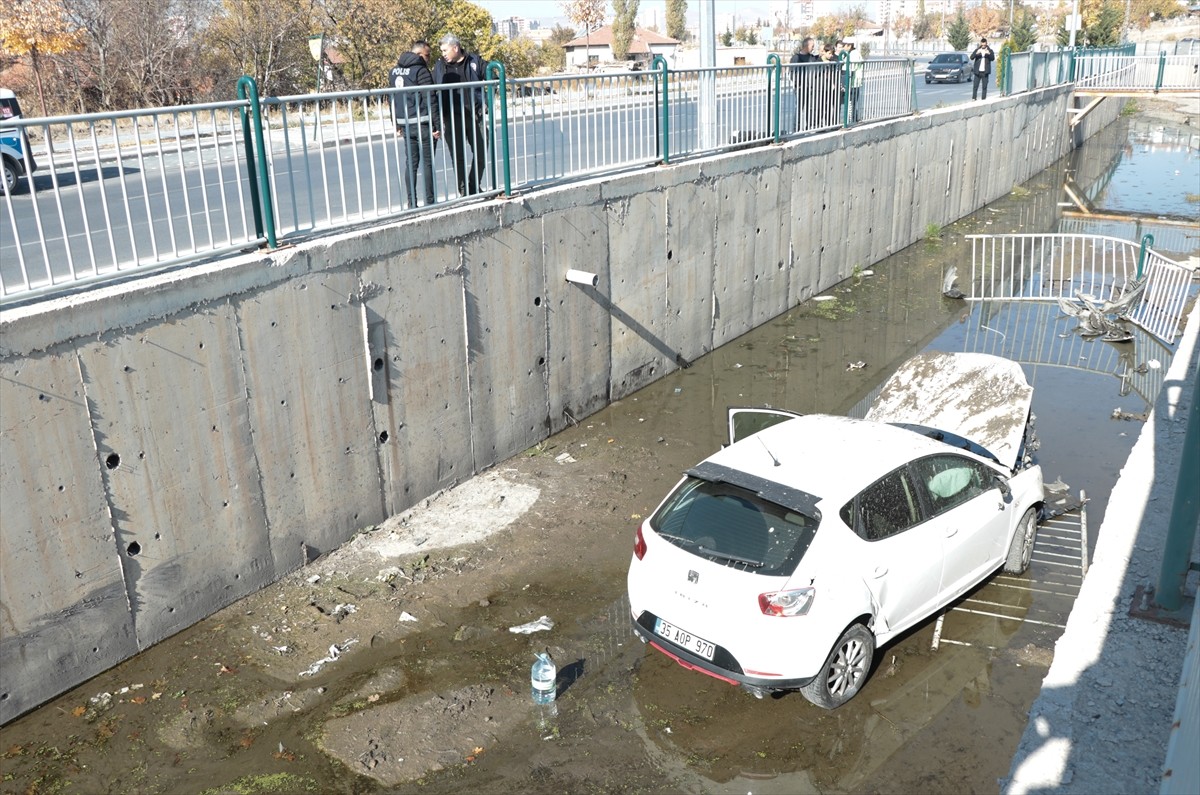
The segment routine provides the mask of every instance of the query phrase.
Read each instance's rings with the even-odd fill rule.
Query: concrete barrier
[[[928,224],[945,225],[1005,193],[1069,151],[1068,90],[1055,88],[788,143],[586,182],[311,241],[293,248],[197,266],[4,312],[0,319],[0,723],[33,707],[302,565],[416,501],[511,456],[921,238]],[[1116,117],[1116,104],[1076,128],[1086,135]],[[596,287],[566,282],[569,267],[596,273]]]

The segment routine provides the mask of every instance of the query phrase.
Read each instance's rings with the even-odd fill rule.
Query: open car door
[[[769,427],[788,420],[801,416],[799,413],[776,409],[766,408],[730,407],[728,411],[728,443],[732,444]]]

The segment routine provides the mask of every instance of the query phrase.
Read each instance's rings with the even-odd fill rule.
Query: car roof
[[[727,447],[709,457],[706,462],[731,468],[812,494],[823,502],[830,500],[839,506],[867,485],[910,460],[932,454],[952,452],[953,448],[910,430],[879,422],[812,413],[781,422]]]

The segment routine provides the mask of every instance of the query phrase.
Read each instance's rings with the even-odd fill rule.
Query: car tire
[[[18,175],[15,167],[7,158],[3,158],[3,177],[9,193],[12,194],[16,192]]]
[[[870,672],[875,648],[875,639],[870,630],[861,623],[855,623],[846,630],[834,645],[819,674],[807,685],[800,689],[803,696],[812,703],[825,709],[835,709],[848,701],[858,693]]]
[[[1004,573],[1018,575],[1024,573],[1029,566],[1037,530],[1037,519],[1036,510],[1030,507],[1021,518],[1014,533],[1003,569]]]
[[[925,77],[925,82],[926,84],[930,84],[932,82],[930,77],[927,74]]]

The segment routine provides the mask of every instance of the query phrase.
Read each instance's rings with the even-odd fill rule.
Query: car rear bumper
[[[718,645],[714,661],[706,660],[654,633],[653,628],[658,617],[648,611],[644,611],[638,616],[631,616],[634,630],[641,639],[685,668],[702,673],[732,685],[762,690],[794,690],[808,685],[815,677],[785,679],[773,677],[763,677],[746,674],[736,659],[726,650]]]

